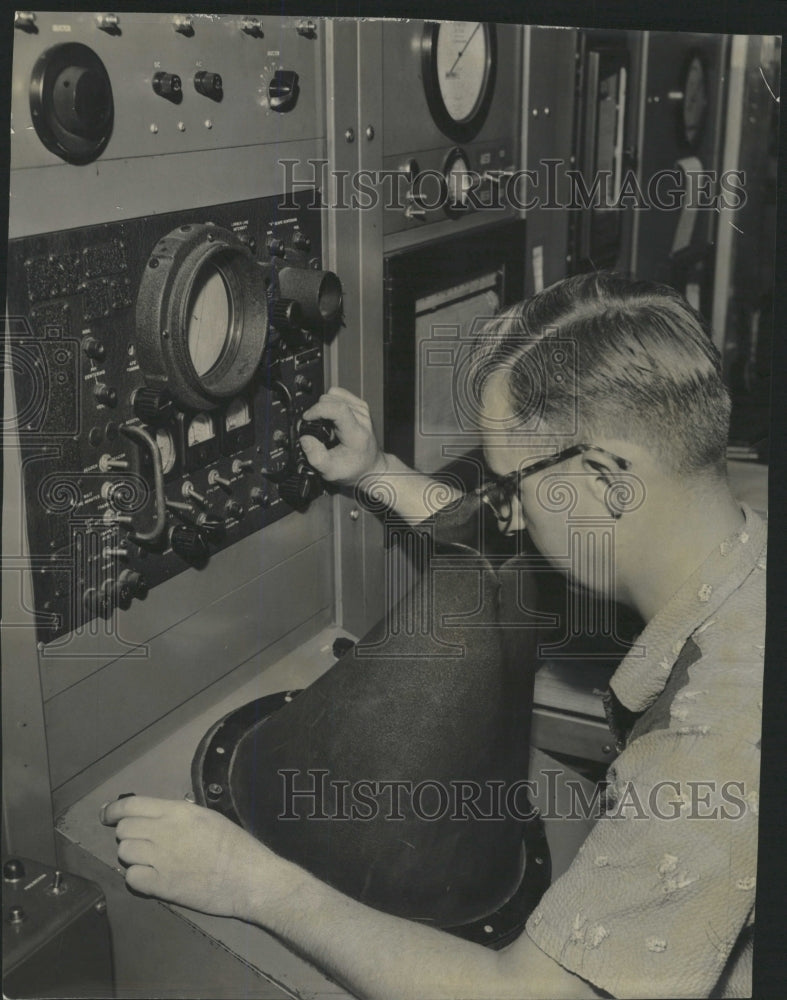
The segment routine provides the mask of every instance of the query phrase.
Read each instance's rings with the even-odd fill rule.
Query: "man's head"
[[[487,324],[475,347],[476,396],[481,402],[490,374],[503,375],[512,419],[508,426],[523,441],[529,432],[534,443],[545,442],[545,435],[560,449],[581,441],[624,439],[647,449],[669,475],[680,476],[723,474],[731,402],[721,380],[719,356],[695,310],[673,288],[603,272],[568,278],[504,312]]]
[[[508,476],[510,504],[498,518],[504,530],[515,531],[526,526],[534,545],[553,562],[570,565],[570,576],[592,589],[613,594],[647,614],[682,563],[697,558],[693,543],[704,544],[703,534],[717,516],[729,520],[735,514],[724,477],[730,403],[720,375],[719,357],[696,312],[672,289],[614,274],[601,273],[568,278],[488,322],[477,342],[474,355],[474,379],[489,469],[497,476]],[[599,533],[615,522],[614,568],[603,554]],[[566,455],[547,467],[546,458]],[[487,499],[505,495],[492,490]],[[677,539],[684,547],[676,557]],[[568,541],[568,521],[574,542]]]

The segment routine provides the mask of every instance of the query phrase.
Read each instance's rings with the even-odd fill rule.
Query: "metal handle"
[[[149,451],[153,466],[154,489],[156,505],[156,520],[153,528],[146,532],[131,531],[130,536],[131,540],[138,544],[149,545],[156,545],[163,537],[166,527],[166,498],[164,490],[164,477],[160,452],[153,437],[141,426],[127,423],[120,426],[120,433],[139,445],[144,445]]]

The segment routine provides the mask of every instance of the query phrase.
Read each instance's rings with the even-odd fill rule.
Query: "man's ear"
[[[614,484],[620,471],[617,465],[608,458],[604,453],[599,451],[590,450],[582,455],[582,468],[587,477],[588,488],[600,506],[605,510],[607,514],[616,519],[620,518],[621,512],[614,502],[615,494]]]

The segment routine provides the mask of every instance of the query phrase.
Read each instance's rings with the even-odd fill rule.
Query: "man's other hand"
[[[221,814],[191,803],[133,795],[102,806],[100,817],[102,823],[116,828],[119,860],[126,866],[126,884],[135,891],[211,914],[242,917],[248,912],[250,887],[260,882],[263,867],[276,857],[266,847]]]

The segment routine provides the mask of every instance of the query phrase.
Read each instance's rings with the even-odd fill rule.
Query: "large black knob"
[[[220,101],[223,96],[223,84],[222,77],[217,73],[202,70],[196,73],[194,79],[194,86],[198,93],[215,101]]]
[[[172,415],[173,403],[171,398],[166,390],[148,387],[140,387],[134,391],[131,401],[136,416],[145,423],[153,424],[166,420]]]
[[[303,510],[322,493],[322,483],[318,474],[308,469],[303,469],[283,481],[279,486],[279,496],[290,506],[297,510]]]
[[[302,419],[298,424],[297,431],[299,437],[306,435],[314,437],[322,443],[326,448],[330,448],[338,443],[336,437],[334,425],[329,421],[323,419],[307,420]]]
[[[268,91],[269,106],[273,110],[279,112],[286,112],[293,109],[299,96],[298,76],[296,72],[288,70],[276,70],[269,84]]]
[[[33,124],[40,139],[49,150],[68,162],[82,164],[92,161],[104,150],[111,135],[114,110],[111,82],[104,64],[94,51],[81,43],[65,43],[48,49],[37,59],[32,72],[30,86],[30,107]]]
[[[180,524],[173,527],[170,534],[170,543],[174,552],[186,561],[193,564],[200,564],[206,562],[208,555],[207,544],[198,530],[192,526]]]
[[[55,115],[65,130],[75,135],[88,139],[94,139],[100,136],[107,124],[111,115],[112,97],[107,76],[96,69],[83,66],[68,66],[59,75],[54,85],[53,96]]]

